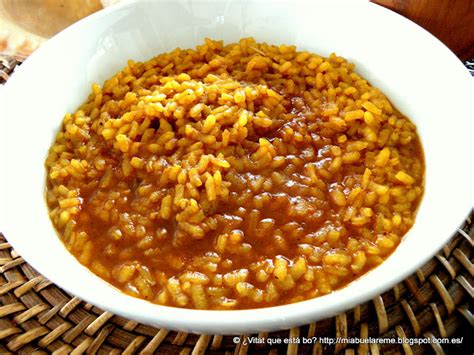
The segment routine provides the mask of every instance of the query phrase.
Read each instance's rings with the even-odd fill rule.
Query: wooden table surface
[[[382,5],[399,13],[415,22],[429,31],[443,42],[462,60],[466,60],[474,58],[474,0],[371,0],[376,3]]]

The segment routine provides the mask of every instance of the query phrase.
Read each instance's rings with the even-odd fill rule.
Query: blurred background
[[[474,0],[374,0],[374,2],[399,13],[415,22],[429,31],[448,46],[461,60],[466,60],[474,57]]]
[[[44,41],[66,27],[84,17],[105,7],[113,5],[123,0],[0,0],[0,54],[14,56],[20,60],[26,57]],[[474,58],[474,0],[373,0],[373,2],[388,8],[412,20],[432,33],[443,42],[463,61]]]

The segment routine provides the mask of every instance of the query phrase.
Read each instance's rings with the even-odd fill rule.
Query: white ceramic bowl
[[[252,1],[199,2],[198,1],[140,2],[109,8],[81,21],[59,34],[34,53],[17,71],[2,90],[0,111],[1,127],[0,198],[1,204],[0,227],[9,241],[30,264],[52,281],[78,297],[109,311],[147,324],[185,331],[215,333],[246,333],[289,328],[336,314],[367,300],[384,291],[410,274],[446,243],[468,212],[472,202],[473,125],[472,92],[470,77],[460,61],[440,42],[415,24],[390,11],[366,2],[280,2]],[[271,43],[295,44],[299,48],[326,55],[333,51],[356,63],[357,71],[386,93],[395,105],[418,125],[426,156],[426,190],[415,224],[393,255],[380,266],[343,289],[323,297],[295,304],[264,309],[236,311],[203,311],[163,307],[124,295],[79,264],[65,249],[52,228],[43,197],[45,170],[43,165],[46,155],[65,113],[73,111],[85,100],[93,82],[101,82],[126,65],[128,59],[143,60],[176,47],[188,48],[202,42],[205,37],[235,41],[246,35]]]

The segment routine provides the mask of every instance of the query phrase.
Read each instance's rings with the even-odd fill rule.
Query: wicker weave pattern
[[[345,354],[388,353],[420,354],[428,351],[442,354],[448,350],[456,355],[472,349],[467,338],[461,347],[433,345],[380,345],[370,344],[329,346],[319,343],[308,345],[297,344],[285,345],[235,345],[232,336],[196,335],[153,328],[103,311],[68,294],[37,273],[10,245],[0,232],[0,353],[37,354],[120,354],[180,353],[184,354],[221,353],[245,354],[249,352],[280,353],[294,354],[299,353],[327,354],[336,352]],[[261,337],[281,338],[292,337],[382,337],[386,338],[405,337],[451,337],[469,333],[465,330],[474,326],[474,317],[469,307],[474,295],[473,281],[474,271],[472,248],[474,244],[474,227],[470,215],[465,224],[439,253],[413,275],[384,294],[341,315],[287,331],[257,335]],[[6,80],[16,64],[13,60],[5,59],[0,62],[0,76]]]

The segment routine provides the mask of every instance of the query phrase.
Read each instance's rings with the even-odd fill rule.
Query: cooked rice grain
[[[195,49],[176,49],[141,63],[130,60],[125,68],[101,85],[94,84],[87,100],[74,114],[66,114],[60,131],[46,161],[47,175],[47,199],[51,218],[67,247],[80,261],[98,275],[130,295],[164,305],[202,309],[235,309],[264,307],[294,302],[326,294],[343,286],[381,263],[394,250],[413,223],[423,189],[424,160],[415,125],[394,108],[385,96],[354,71],[354,65],[333,54],[326,58],[285,45],[273,46],[247,38],[229,45],[208,39]]]

